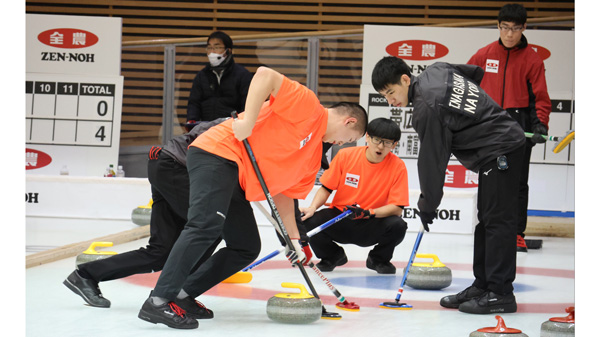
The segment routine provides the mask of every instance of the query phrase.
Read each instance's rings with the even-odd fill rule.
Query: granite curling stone
[[[113,242],[93,242],[88,249],[83,252],[76,257],[76,266],[79,266],[81,264],[106,258],[113,256],[117,254],[116,252],[108,251],[99,251],[101,252],[95,251],[96,247],[109,247],[113,246]]]
[[[506,327],[504,320],[500,315],[495,316],[498,322],[496,327],[490,327],[482,328],[472,332],[468,337],[528,337],[528,335],[524,334],[521,330],[512,328]]]
[[[450,269],[443,264],[435,254],[416,254],[417,258],[433,259],[433,262],[427,263],[413,263],[410,268],[405,284],[415,289],[438,290],[449,286],[452,281],[452,273]],[[405,272],[406,268],[402,271]]]
[[[131,217],[133,223],[137,225],[142,226],[148,225],[150,224],[151,214],[153,201],[151,198],[149,202],[147,205],[143,206],[138,206],[137,208],[133,209]]]
[[[542,323],[540,337],[566,337],[575,336],[575,311],[574,307],[569,307],[564,310],[569,314],[565,317],[554,317],[549,319],[549,321]]]
[[[305,287],[302,284],[285,282],[280,285],[285,288],[296,288],[300,290],[300,293],[279,293],[269,299],[267,303],[267,315],[270,319],[280,323],[301,324],[306,324],[316,321],[321,317],[322,311],[322,305],[321,301],[308,293]]]

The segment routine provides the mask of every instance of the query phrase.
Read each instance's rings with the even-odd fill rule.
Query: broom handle
[[[559,141],[563,138],[559,137],[546,135],[540,135],[545,139],[551,141]],[[527,138],[532,138],[534,134],[532,133],[526,132],[524,133]]]

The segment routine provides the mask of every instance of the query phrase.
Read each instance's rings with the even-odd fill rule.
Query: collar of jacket
[[[414,85],[416,81],[417,77],[411,74],[410,81],[411,81],[409,86],[408,93],[408,100],[407,104],[409,104],[413,101],[414,89]]]
[[[525,36],[526,35],[522,35],[520,42],[518,45],[512,48],[506,48],[502,43],[501,39],[499,37],[498,41],[499,45],[503,48],[507,50],[516,50],[525,48],[528,46],[528,42]]]

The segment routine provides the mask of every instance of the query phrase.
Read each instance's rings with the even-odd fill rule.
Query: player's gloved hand
[[[344,211],[349,210],[353,213],[352,220],[361,219],[367,219],[372,218],[376,215],[375,214],[368,210],[363,209],[361,208],[356,204],[352,205],[346,205]]]
[[[303,264],[306,266],[308,265],[308,264],[311,260],[313,255],[308,242],[304,241],[301,241],[300,243],[303,251],[306,257],[306,258]]]
[[[533,133],[533,135],[531,138],[532,142],[537,143],[542,143],[546,142],[546,138],[542,137],[542,135],[547,135],[548,133],[548,129],[543,124],[539,123],[540,124],[535,124],[532,129]]]
[[[154,146],[152,146],[148,154],[150,160],[154,160],[158,159],[158,156],[160,152],[162,149],[162,147]]]
[[[286,246],[285,252],[286,256],[292,265],[294,267],[301,263],[307,262],[307,258],[302,247],[298,238],[291,238],[291,240],[293,247]]]
[[[435,218],[435,212],[426,212],[415,210],[416,214],[419,215],[422,224],[424,228],[428,233],[429,231],[429,227],[428,225],[433,223],[433,219]]]

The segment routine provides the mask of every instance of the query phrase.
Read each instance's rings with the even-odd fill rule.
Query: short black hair
[[[380,92],[390,85],[399,84],[401,77],[405,74],[411,77],[411,69],[403,59],[392,56],[387,56],[378,61],[372,72],[372,84],[376,91]]]
[[[513,22],[518,25],[524,25],[527,20],[527,11],[522,5],[518,4],[505,4],[500,10],[498,16],[498,23],[503,22],[501,21],[508,22]]]
[[[397,123],[389,119],[385,118],[377,118],[368,123],[367,129],[367,134],[371,137],[375,137],[396,141],[400,140],[401,135],[401,131]]]
[[[222,41],[225,46],[225,48],[232,49],[233,47],[233,43],[231,37],[227,34],[221,31],[216,31],[212,33],[208,36],[207,43],[208,44],[210,40],[214,38],[219,39]]]
[[[356,103],[349,102],[343,101],[344,102],[339,102],[329,107],[331,109],[342,115],[356,118],[357,122],[355,128],[357,130],[361,133],[361,136],[365,134],[367,127],[368,115],[365,109],[360,105]]]

